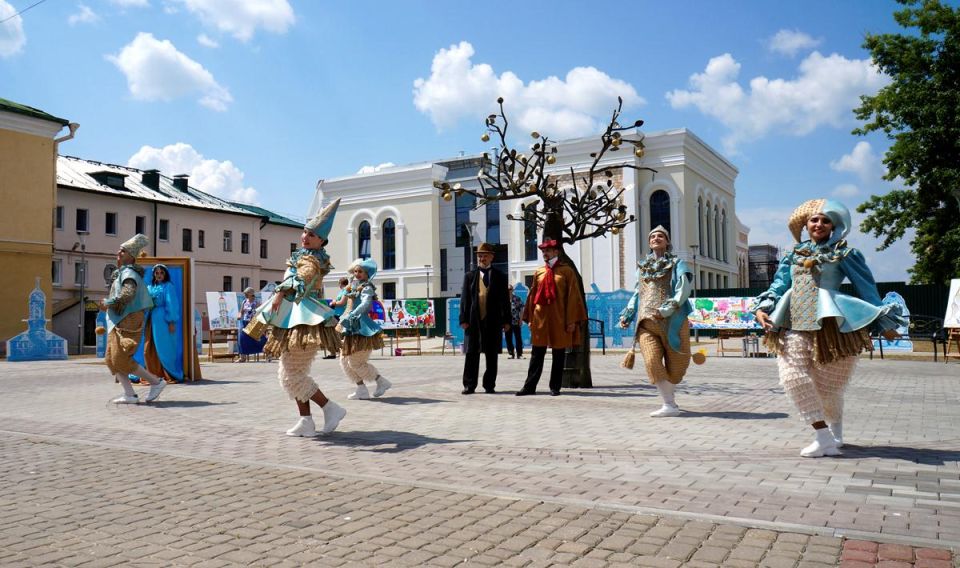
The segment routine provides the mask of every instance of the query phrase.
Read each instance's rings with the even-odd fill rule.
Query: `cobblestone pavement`
[[[775,361],[718,357],[692,369],[678,391],[682,417],[653,420],[646,415],[658,406],[655,390],[640,379],[639,372],[619,369],[619,356],[593,357],[595,389],[564,391],[564,397],[513,397],[524,376],[527,361],[502,359],[498,394],[459,395],[460,356],[383,358],[373,361],[396,386],[380,400],[348,401],[350,389],[335,361],[317,361],[314,368],[323,390],[349,410],[337,433],[317,439],[292,439],[282,433],[296,421],[295,408],[276,383],[274,363],[205,365],[202,383],[170,386],[157,404],[119,407],[107,402],[120,391],[101,365],[89,360],[0,365],[0,565],[345,565],[426,565],[765,566],[879,565],[960,566],[949,549],[960,545],[960,366],[922,362],[862,361],[847,395],[844,457],[808,460],[797,454],[812,436],[795,416],[777,383]]]

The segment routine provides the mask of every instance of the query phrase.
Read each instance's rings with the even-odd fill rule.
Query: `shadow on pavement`
[[[957,464],[960,460],[960,451],[954,450],[933,449],[883,445],[869,446],[860,446],[847,443],[843,447],[842,451],[845,458],[867,458],[872,457],[892,459],[899,459],[919,464],[932,465],[938,465]]]
[[[763,420],[776,419],[784,419],[789,417],[788,413],[776,412],[757,413],[755,412],[729,411],[720,411],[702,412],[681,410],[680,418],[698,418],[702,417],[709,418],[734,419],[759,419]]]
[[[159,400],[153,402],[140,404],[140,406],[166,408],[190,408],[214,406],[229,405],[237,404],[237,402],[214,402],[194,400],[167,400],[169,401]]]
[[[655,397],[659,396],[655,389],[651,389],[647,392],[609,392],[607,389],[611,387],[603,387],[599,389],[595,387],[591,389],[577,389],[567,388],[561,389],[561,396],[568,396],[593,397]],[[549,391],[541,392],[537,393],[542,394],[549,395]],[[630,387],[614,387],[617,388],[632,388]]]
[[[446,444],[470,442],[475,440],[455,440],[431,437],[409,432],[379,430],[381,431],[353,431],[333,434],[317,438],[317,441],[327,445],[333,445],[356,448],[365,451],[381,453],[394,453],[414,449],[429,444]]]
[[[396,405],[414,405],[450,402],[446,400],[415,397],[391,397],[387,396],[387,397],[369,399],[369,401],[373,402]]]
[[[783,394],[783,388],[775,387],[759,386],[755,387],[744,385],[725,383],[700,383],[688,381],[683,381],[678,385],[678,392],[684,393],[690,395],[712,394],[735,395],[745,395],[765,392]]]
[[[230,380],[223,380],[203,379],[198,381],[188,382],[179,384],[178,386],[204,386],[211,385],[234,384],[253,384],[259,381]]]

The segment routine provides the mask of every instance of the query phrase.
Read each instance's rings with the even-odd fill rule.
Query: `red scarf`
[[[551,305],[557,298],[557,289],[555,281],[555,274],[553,269],[548,262],[545,267],[545,274],[538,286],[534,299],[534,303],[538,305]]]

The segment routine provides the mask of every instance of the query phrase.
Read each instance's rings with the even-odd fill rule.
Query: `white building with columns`
[[[526,221],[519,200],[503,201],[475,209],[475,199],[466,195],[444,202],[433,183],[441,180],[476,189],[481,156],[461,156],[449,159],[389,168],[325,181],[320,199],[324,204],[340,196],[342,200],[327,249],[336,268],[325,281],[328,294],[335,292],[337,276],[344,276],[351,260],[365,255],[375,259],[380,268],[376,279],[382,298],[452,297],[458,294],[472,255],[467,250],[485,241],[504,245],[496,260],[513,282],[527,282],[541,262],[536,246],[544,236]],[[567,254],[576,262],[588,285],[594,284],[602,291],[634,287],[636,261],[649,252],[646,235],[654,227],[662,224],[670,230],[674,252],[696,266],[697,286],[702,289],[747,286],[740,263],[746,257],[748,228],[739,223],[735,213],[737,167],[685,128],[645,135],[645,157],[637,158],[630,151],[608,152],[599,165],[632,165],[653,168],[656,172],[621,167],[613,178],[626,189],[623,196],[626,207],[638,219],[619,234],[585,240],[567,247]],[[586,170],[592,161],[590,154],[601,147],[596,136],[558,142],[557,160],[547,172],[562,179]],[[637,138],[642,134],[633,132],[624,138]]]

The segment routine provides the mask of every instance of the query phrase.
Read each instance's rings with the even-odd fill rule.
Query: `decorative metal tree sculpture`
[[[501,111],[486,118],[487,131],[480,138],[486,143],[493,137],[498,138],[498,153],[492,157],[487,153],[483,154],[482,166],[478,174],[480,190],[466,189],[459,184],[435,183],[445,201],[466,194],[477,198],[475,210],[491,202],[521,199],[533,201],[522,206],[523,216],[506,215],[509,220],[532,222],[548,236],[565,245],[611,233],[615,235],[636,218],[628,213],[622,197],[625,189],[614,182],[615,172],[622,168],[655,172],[652,168],[634,165],[633,156],[643,158],[644,152],[643,138],[629,139],[623,137],[622,132],[640,127],[644,121],[638,120],[628,126],[622,126],[619,121],[623,102],[618,96],[618,103],[605,130],[600,136],[601,148],[589,156],[594,159],[586,171],[577,171],[571,166],[569,176],[546,173],[547,167],[556,163],[557,146],[548,137],[535,131],[530,134],[534,141],[528,149],[522,151],[510,147],[507,140],[509,125],[501,98],[496,99]],[[589,334],[586,321],[580,329],[580,347],[567,354],[563,387],[592,387],[589,360]],[[601,160],[609,152],[621,151],[621,146],[631,147],[633,155],[621,163],[600,165]],[[580,292],[585,302],[585,290],[579,270],[561,246],[561,257],[576,273]]]

